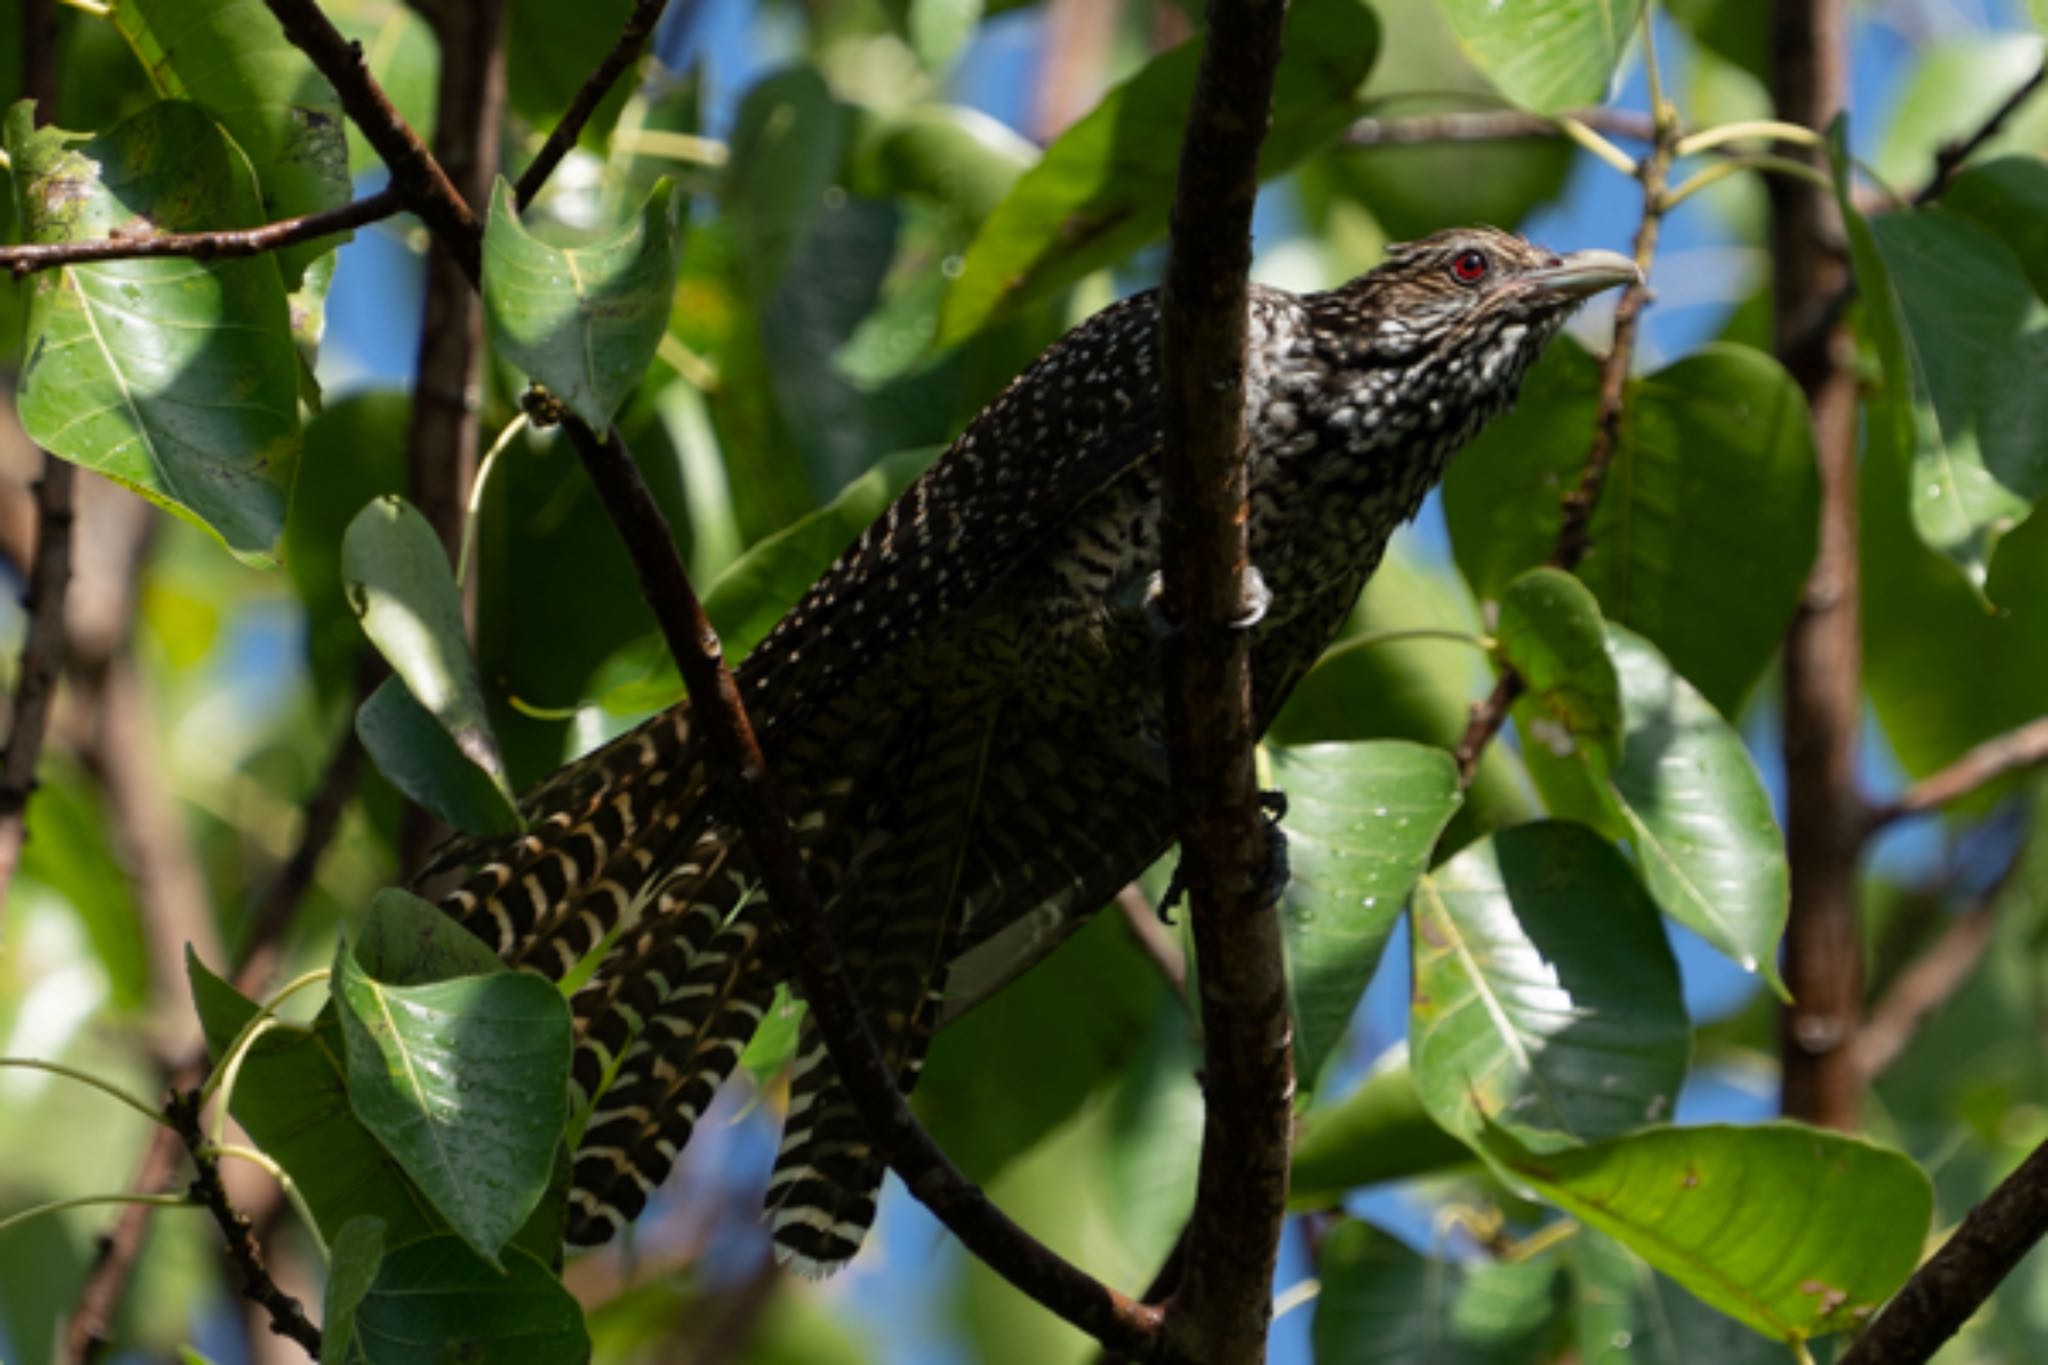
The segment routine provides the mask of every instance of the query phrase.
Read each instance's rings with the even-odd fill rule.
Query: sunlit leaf
[[[342,571],[364,631],[393,668],[406,693],[444,729],[461,755],[498,789],[508,810],[513,800],[467,641],[460,595],[439,538],[420,513],[401,497],[385,496],[373,500],[352,520],[342,542]],[[383,726],[394,730],[404,724],[403,702],[379,689],[385,699],[375,711],[364,705],[374,722],[366,742]],[[485,809],[487,829],[503,829],[504,818]],[[384,749],[406,757],[395,745]]]
[[[1784,1122],[1744,1127],[1719,1125],[1650,1131],[1541,1156],[1525,1149],[1500,1129],[1485,1129],[1481,1145],[1500,1167],[1576,1218],[1610,1235],[1709,1304],[1779,1341],[1799,1341],[1859,1326],[1899,1287],[1918,1260],[1933,1209],[1928,1177],[1902,1154],[1858,1138]]]
[[[558,989],[538,976],[507,971],[492,958],[490,974],[441,977],[449,967],[483,965],[478,955],[454,946],[462,931],[432,907],[396,892],[380,896],[356,945],[343,947],[336,959],[334,988],[346,1054],[349,1097],[355,1112],[477,1254],[492,1262],[538,1204],[549,1186],[567,1115],[568,1070],[572,1041],[567,1007]],[[414,945],[438,934],[454,957],[421,956]],[[379,978],[380,971],[419,984],[396,984]]]
[[[1643,0],[1518,0],[1510,5],[1493,0],[1445,0],[1445,13],[1479,65],[1509,99],[1537,111],[1550,112],[1607,102],[1619,63],[1635,34]]]
[[[1410,1028],[1414,1073],[1423,1102],[1437,1122],[1471,1142],[1483,1128],[1498,1126],[1545,1151],[1622,1133],[1670,1117],[1683,1078],[1691,1043],[1675,965],[1655,909],[1618,853],[1582,826],[1540,822],[1505,830],[1466,849],[1422,879],[1413,902],[1415,969]]]
[[[1388,937],[1445,825],[1462,800],[1455,764],[1447,752],[1397,740],[1272,749],[1273,778],[1289,801],[1283,823],[1290,872],[1280,905],[1295,1029],[1296,1071],[1303,1092],[1314,1090],[1327,1060],[1341,1038],[1378,963]]]
[[[483,291],[486,317],[494,343],[512,362],[595,429],[606,428],[650,364],[666,326],[676,281],[679,203],[666,180],[656,185],[640,212],[613,233],[577,246],[556,247],[536,239],[520,222],[510,186],[501,178],[495,184],[483,249]]]
[[[346,204],[351,192],[341,99],[307,56],[294,46],[262,0],[114,0],[110,16],[159,92],[167,99],[190,100],[218,120],[246,156],[257,180],[266,222],[309,214]],[[294,286],[311,260],[339,244],[336,237],[285,247],[277,258],[287,286]]]
[[[939,327],[939,344],[955,343],[1028,302],[1059,289],[1155,240],[1166,231],[1180,140],[1199,55],[1195,40],[1156,57],[1058,138],[984,223],[946,297]],[[1290,7],[1283,59],[1276,78],[1271,126],[1261,154],[1261,176],[1277,176],[1335,137],[1361,110],[1355,94],[1377,51],[1377,27],[1371,10],[1357,0],[1299,0]]]
[[[135,259],[53,269],[34,275],[18,401],[23,427],[40,445],[198,521],[244,558],[265,564],[281,532],[299,451],[298,364],[277,263],[261,257],[223,260]],[[191,104],[159,103],[97,138],[34,126],[25,102],[7,113],[5,140],[29,242],[59,243],[145,231],[170,232],[252,226],[262,221],[262,209],[212,120]]]
[[[1789,908],[1789,875],[1782,838],[1760,775],[1740,736],[1645,640],[1619,626],[1608,626],[1607,645],[1620,685],[1626,731],[1620,759],[1606,774],[1585,754],[1533,746],[1525,757],[1554,810],[1600,826],[1621,840],[1658,906],[1782,992],[1776,956]]]

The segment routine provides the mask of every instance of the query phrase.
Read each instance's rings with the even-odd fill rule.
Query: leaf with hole
[[[606,430],[653,360],[672,307],[678,268],[680,202],[667,181],[658,182],[637,215],[613,232],[580,245],[558,247],[542,242],[521,223],[511,187],[501,178],[495,183],[483,247],[483,297],[492,342],[504,356],[596,430]]]
[[[139,259],[67,266],[38,273],[31,282],[26,349],[17,398],[22,427],[43,448],[122,484],[207,528],[242,559],[267,566],[282,529],[300,448],[298,369],[284,287],[275,261],[262,259]],[[32,125],[33,107],[24,101],[6,113],[5,137],[27,242],[63,243],[143,232],[211,230],[255,226],[263,217],[244,170],[207,114],[190,104],[159,102],[96,138]]]
[[[1413,901],[1414,979],[1410,1020],[1411,1059],[1421,1099],[1436,1122],[1472,1144],[1484,1128],[1496,1125],[1537,1150],[1554,1150],[1632,1130],[1669,1117],[1684,1077],[1691,1041],[1676,966],[1655,908],[1620,855],[1590,830],[1567,823],[1537,823],[1506,829],[1464,850],[1422,878]]]

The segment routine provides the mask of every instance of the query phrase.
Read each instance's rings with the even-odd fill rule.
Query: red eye
[[[1482,251],[1474,249],[1462,252],[1451,263],[1450,270],[1455,279],[1463,283],[1472,284],[1484,279],[1489,272],[1490,264],[1488,256]]]

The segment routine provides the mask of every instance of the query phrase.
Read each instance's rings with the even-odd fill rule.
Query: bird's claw
[[[1288,797],[1282,789],[1259,790],[1256,799],[1262,815],[1262,825],[1268,841],[1263,897],[1265,904],[1277,903],[1292,877],[1287,837],[1280,824],[1288,812]],[[1159,920],[1170,927],[1175,923],[1171,913],[1176,905],[1186,899],[1188,890],[1184,874],[1184,860],[1177,860],[1157,909]]]
[[[1256,565],[1248,565],[1245,571],[1243,609],[1238,616],[1224,623],[1226,629],[1234,631],[1249,631],[1266,618],[1273,601],[1273,595]],[[1163,639],[1180,633],[1184,625],[1170,618],[1164,608],[1163,574],[1155,570],[1147,579],[1142,598],[1142,612],[1155,637]]]

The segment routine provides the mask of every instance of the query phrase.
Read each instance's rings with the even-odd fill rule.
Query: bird
[[[938,460],[855,539],[738,667],[737,679],[830,926],[887,1063],[906,1092],[915,1085],[931,1035],[1042,959],[1173,844],[1159,649],[1159,479],[1163,459],[1159,294],[1146,290],[1107,307],[1065,334],[974,417]],[[566,1242],[599,1246],[638,1217],[790,974],[775,949],[773,912],[685,700],[556,773],[523,797],[524,833],[453,844],[428,871],[458,881],[439,903],[510,965],[554,978],[588,972],[573,994],[572,1112],[579,1116]],[[1510,404],[1533,362],[1583,299],[1641,278],[1630,258],[1602,249],[1559,255],[1499,229],[1472,226],[1391,247],[1377,268],[1315,294],[1251,285],[1245,379],[1251,550],[1262,610],[1248,622],[1255,720],[1261,731],[1338,630],[1398,525],[1411,518],[1453,454]],[[799,1027],[781,1143],[764,1199],[777,1259],[805,1275],[830,1274],[856,1254],[873,1219],[884,1168],[830,1062],[813,1017]]]

